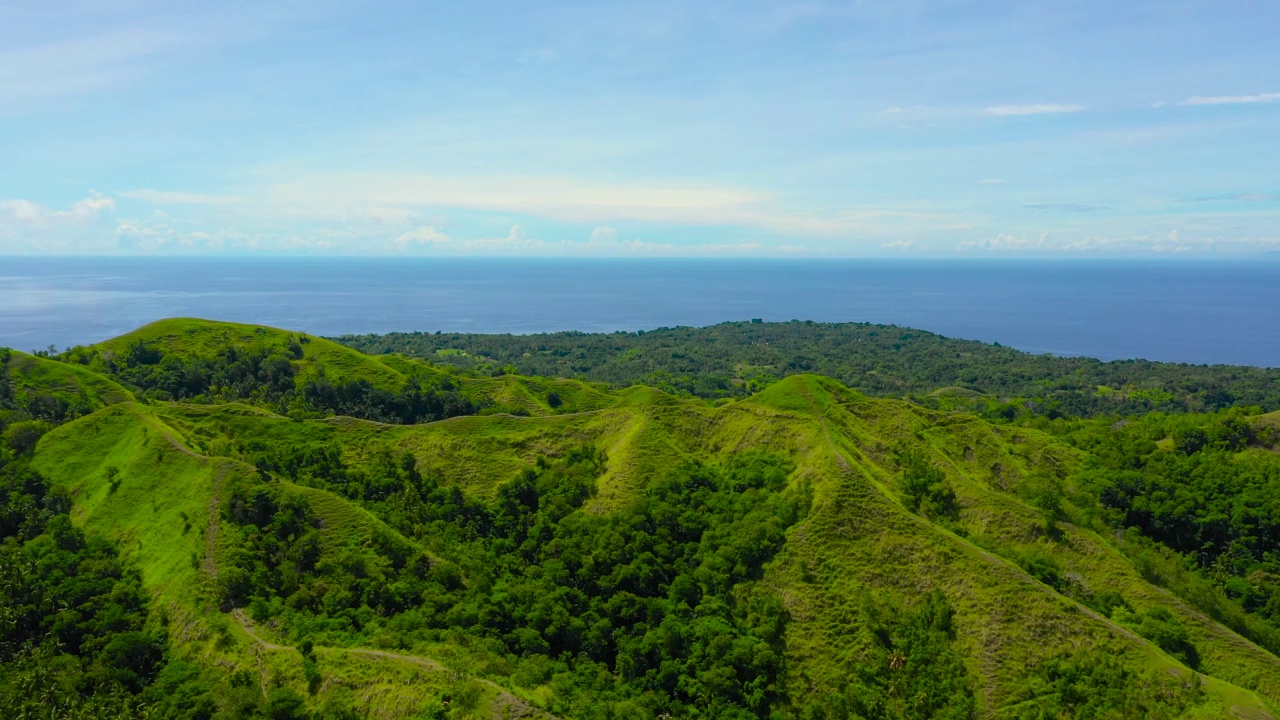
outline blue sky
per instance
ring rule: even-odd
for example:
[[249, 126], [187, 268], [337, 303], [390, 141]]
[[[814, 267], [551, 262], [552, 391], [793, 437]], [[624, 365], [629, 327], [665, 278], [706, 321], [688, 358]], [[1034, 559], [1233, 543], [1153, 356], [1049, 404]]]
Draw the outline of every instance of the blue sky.
[[1273, 2], [893, 0], [852, 2], [487, 2], [447, 3], [51, 1], [0, 1], [0, 254], [246, 254], [909, 257], [1246, 257], [1280, 250], [1280, 8]]

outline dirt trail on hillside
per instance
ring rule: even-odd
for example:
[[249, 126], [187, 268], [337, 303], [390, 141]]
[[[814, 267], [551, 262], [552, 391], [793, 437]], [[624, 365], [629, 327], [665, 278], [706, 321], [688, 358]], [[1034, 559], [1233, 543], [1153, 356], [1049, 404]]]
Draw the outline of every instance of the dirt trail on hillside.
[[[550, 718], [554, 717], [532, 706], [525, 700], [513, 694], [498, 684], [483, 678], [473, 677], [472, 679], [496, 692], [497, 696], [493, 710], [495, 718], [530, 718], [535, 717]], [[433, 672], [447, 673], [451, 672], [450, 668], [430, 658], [367, 648], [347, 648], [333, 647], [328, 649], [368, 658], [376, 658], [413, 664]], [[230, 613], [247, 635], [263, 649], [270, 651], [298, 651], [295, 647], [273, 643], [260, 636], [252, 622], [241, 608]]]
[[250, 638], [267, 650], [277, 651], [292, 650], [294, 648], [269, 642], [256, 633], [256, 629], [251, 620], [247, 617], [242, 609], [234, 609], [231, 614]]
[[[201, 569], [215, 580], [218, 574], [216, 563], [214, 558], [218, 533], [217, 515], [222, 485], [228, 470], [226, 461], [219, 463], [213, 482], [213, 489], [207, 508], [207, 523], [205, 533], [205, 555], [201, 563]], [[203, 463], [219, 459], [198, 453], [186, 446], [172, 434], [161, 428], [155, 429], [168, 441], [175, 450], [189, 457], [199, 460]]]
[[499, 418], [519, 420], [540, 420], [577, 417], [603, 413], [616, 407], [611, 406], [603, 408], [558, 414], [524, 416], [507, 413], [494, 413], [487, 415], [461, 415], [427, 422], [408, 424], [389, 423], [361, 418], [347, 415], [335, 415], [319, 419], [320, 422], [343, 425], [343, 424], [360, 423], [389, 428], [416, 428], [432, 426], [483, 417], [488, 418]]
[[[188, 457], [195, 457], [196, 460], [212, 460], [210, 456], [200, 454], [185, 445], [177, 438], [173, 437], [174, 434], [164, 429], [164, 425], [153, 421], [145, 421], [145, 424], [152, 426], [160, 436], [165, 438], [173, 448], [182, 454]], [[155, 427], [155, 425], [160, 425], [160, 427]]]
[[207, 508], [207, 524], [205, 534], [205, 556], [201, 565], [203, 570], [212, 578], [216, 580], [218, 572], [215, 559], [216, 545], [218, 534], [218, 509], [220, 502], [220, 494], [227, 471], [227, 463], [221, 463], [213, 483], [213, 490]]

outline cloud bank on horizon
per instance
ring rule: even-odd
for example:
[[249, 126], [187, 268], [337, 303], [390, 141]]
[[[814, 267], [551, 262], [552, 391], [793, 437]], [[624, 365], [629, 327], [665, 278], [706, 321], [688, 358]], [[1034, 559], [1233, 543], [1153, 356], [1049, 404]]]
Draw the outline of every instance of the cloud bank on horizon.
[[1280, 6], [1248, 0], [1031, 3], [989, 0], [522, 3], [503, 0], [447, 5], [345, 0], [211, 3], [113, 0], [91, 3], [20, 1], [0, 6], [0, 255], [220, 253], [529, 256], [1245, 257], [1280, 250], [1280, 44], [1273, 42]]

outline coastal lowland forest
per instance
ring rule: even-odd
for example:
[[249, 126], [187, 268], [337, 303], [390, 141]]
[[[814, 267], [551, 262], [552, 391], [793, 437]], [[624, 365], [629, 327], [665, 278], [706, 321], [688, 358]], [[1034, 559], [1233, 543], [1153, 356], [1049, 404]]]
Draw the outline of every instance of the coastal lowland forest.
[[420, 333], [323, 338], [300, 331], [174, 318], [92, 345], [32, 354], [0, 349], [0, 713], [9, 718], [313, 718], [620, 718], [843, 719], [1280, 718], [1280, 370], [1049, 357], [887, 325], [747, 322], [636, 333], [511, 335]]

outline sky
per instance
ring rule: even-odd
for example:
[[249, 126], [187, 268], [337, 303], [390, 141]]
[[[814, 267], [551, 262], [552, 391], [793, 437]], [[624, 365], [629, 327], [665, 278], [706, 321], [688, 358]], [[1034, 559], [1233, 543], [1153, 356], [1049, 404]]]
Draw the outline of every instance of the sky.
[[0, 255], [308, 254], [395, 256], [1068, 257], [1257, 257], [1280, 251], [1280, 7], [1269, 0], [1019, 0], [866, 0], [851, 2], [603, 2], [396, 2], [296, 1], [0, 0]]

